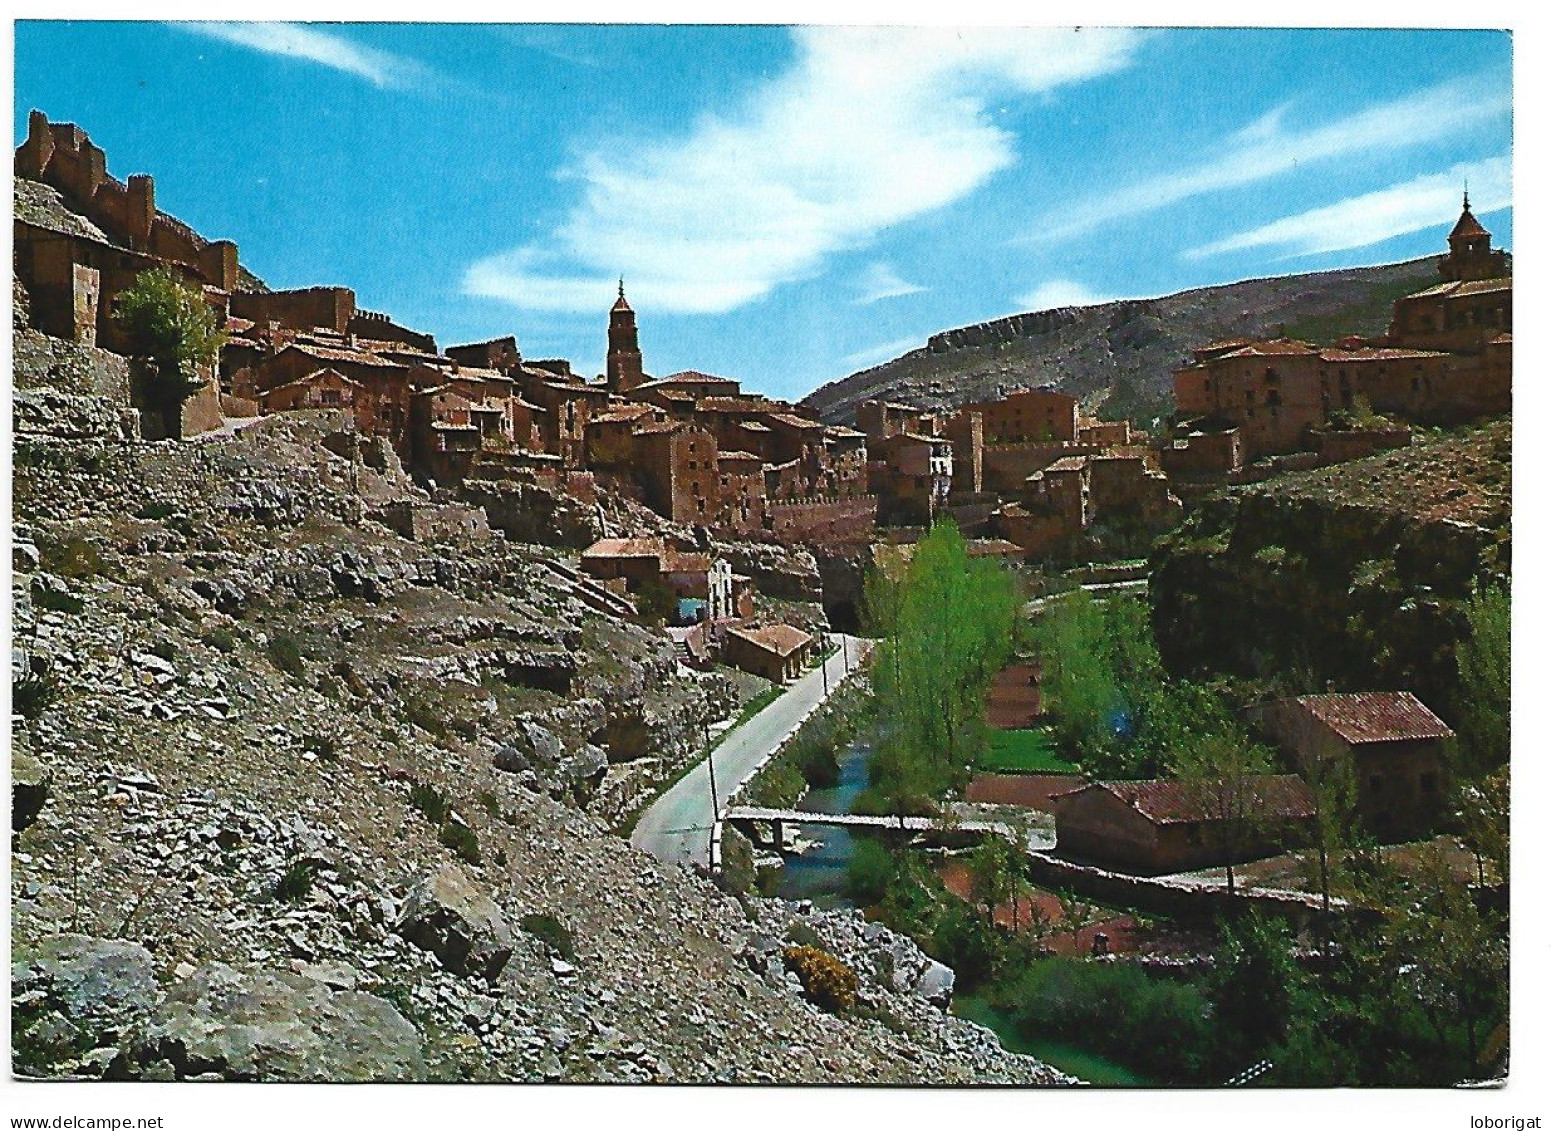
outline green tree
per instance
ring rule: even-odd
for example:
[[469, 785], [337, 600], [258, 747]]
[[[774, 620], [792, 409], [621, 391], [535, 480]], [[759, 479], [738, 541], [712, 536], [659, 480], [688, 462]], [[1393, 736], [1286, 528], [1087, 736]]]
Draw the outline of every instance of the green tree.
[[995, 926], [995, 909], [1011, 900], [1016, 890], [1018, 863], [1008, 841], [998, 836], [987, 836], [977, 845], [968, 858], [971, 900], [984, 911], [988, 925]]
[[1507, 763], [1510, 748], [1511, 650], [1511, 596], [1506, 586], [1495, 586], [1480, 591], [1465, 604], [1470, 633], [1456, 648], [1456, 662], [1459, 674], [1458, 716], [1467, 758], [1475, 770], [1488, 770]]
[[1279, 920], [1254, 912], [1223, 924], [1223, 941], [1217, 952], [1210, 987], [1211, 998], [1223, 1033], [1223, 1043], [1256, 1054], [1284, 1035], [1291, 1013], [1297, 972], [1292, 955], [1293, 940], [1287, 926]]
[[876, 566], [867, 586], [868, 617], [875, 630], [886, 631], [873, 672], [882, 730], [870, 770], [877, 799], [890, 800], [912, 812], [930, 809], [936, 797], [982, 755], [987, 739], [982, 715], [986, 690], [1011, 653], [1021, 598], [1012, 575], [994, 561], [971, 559], [955, 524], [939, 521], [913, 548], [907, 568]]
[[1349, 760], [1340, 758], [1316, 758], [1304, 766], [1302, 774], [1313, 802], [1313, 821], [1310, 833], [1310, 843], [1316, 870], [1315, 878], [1321, 897], [1322, 931], [1327, 945], [1330, 939], [1332, 879], [1350, 838], [1356, 816], [1356, 785]]
[[1478, 881], [1485, 884], [1485, 864], [1491, 863], [1497, 882], [1507, 882], [1509, 873], [1509, 814], [1510, 790], [1509, 767], [1505, 767], [1479, 781], [1464, 783], [1459, 789], [1459, 814], [1464, 842], [1476, 857]]
[[659, 578], [647, 578], [640, 586], [636, 594], [636, 604], [639, 618], [649, 624], [662, 624], [671, 622], [676, 619], [678, 610], [678, 599], [670, 587]]
[[1234, 864], [1246, 848], [1266, 826], [1266, 803], [1259, 779], [1272, 768], [1269, 751], [1232, 733], [1209, 733], [1174, 753], [1170, 768], [1192, 794], [1208, 822], [1211, 835], [1224, 862], [1229, 896], [1235, 893]]
[[1466, 886], [1453, 878], [1445, 856], [1436, 847], [1423, 859], [1423, 873], [1412, 889], [1412, 900], [1393, 915], [1388, 936], [1392, 961], [1442, 1043], [1449, 1044], [1462, 1029], [1464, 1038], [1465, 1073], [1473, 1079], [1481, 1074], [1483, 1043], [1493, 1028], [1506, 1022], [1508, 962], [1506, 929], [1497, 916], [1480, 911]]
[[129, 353], [133, 357], [142, 402], [164, 414], [171, 432], [183, 403], [206, 383], [200, 369], [214, 363], [226, 338], [201, 291], [187, 283], [169, 269], [157, 268], [141, 272], [132, 285], [117, 296], [113, 317], [125, 339]]

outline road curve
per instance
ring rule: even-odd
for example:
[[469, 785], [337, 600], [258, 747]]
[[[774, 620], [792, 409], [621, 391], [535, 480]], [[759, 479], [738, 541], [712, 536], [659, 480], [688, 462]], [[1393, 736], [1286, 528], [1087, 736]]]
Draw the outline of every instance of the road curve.
[[631, 844], [666, 862], [707, 866], [713, 821], [709, 763], [713, 763], [719, 813], [725, 813], [730, 797], [759, 770], [780, 745], [825, 698], [826, 672], [829, 692], [834, 693], [846, 675], [855, 670], [873, 642], [845, 634], [830, 634], [833, 640], [844, 641], [844, 647], [797, 680], [785, 692], [747, 722], [727, 734], [708, 759], [701, 760], [642, 814], [631, 836]]

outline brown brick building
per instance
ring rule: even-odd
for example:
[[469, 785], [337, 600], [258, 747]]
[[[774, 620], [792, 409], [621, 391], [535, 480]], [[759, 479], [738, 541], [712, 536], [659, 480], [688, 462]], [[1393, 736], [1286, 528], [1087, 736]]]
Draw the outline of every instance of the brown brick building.
[[1212, 867], [1260, 858], [1306, 841], [1315, 812], [1313, 799], [1302, 780], [1290, 774], [1253, 777], [1245, 783], [1249, 807], [1259, 814], [1261, 828], [1235, 845], [1234, 860], [1227, 860], [1228, 837], [1218, 814], [1222, 811], [1206, 786], [1171, 780], [1096, 782], [1053, 798], [1058, 852], [1065, 857], [1146, 876]]

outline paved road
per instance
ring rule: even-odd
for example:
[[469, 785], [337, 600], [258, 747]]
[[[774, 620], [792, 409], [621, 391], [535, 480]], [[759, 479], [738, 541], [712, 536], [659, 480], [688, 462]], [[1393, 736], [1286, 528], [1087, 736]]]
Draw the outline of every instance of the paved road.
[[[825, 697], [825, 673], [816, 666], [750, 720], [728, 734], [713, 751], [717, 799], [722, 814], [736, 789], [750, 779], [800, 723]], [[703, 759], [641, 815], [630, 841], [663, 861], [704, 865], [708, 864], [712, 813], [709, 769]], [[870, 649], [871, 641], [835, 633], [833, 639], [843, 639], [846, 645], [825, 662], [830, 693], [839, 686], [844, 671], [855, 669], [864, 649]]]

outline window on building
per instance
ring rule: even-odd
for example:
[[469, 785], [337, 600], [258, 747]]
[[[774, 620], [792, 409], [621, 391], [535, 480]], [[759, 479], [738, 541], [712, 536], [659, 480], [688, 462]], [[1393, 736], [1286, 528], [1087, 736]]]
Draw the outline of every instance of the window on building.
[[696, 502], [696, 509], [698, 514], [704, 514], [706, 509], [706, 504], [704, 499], [698, 499]]

